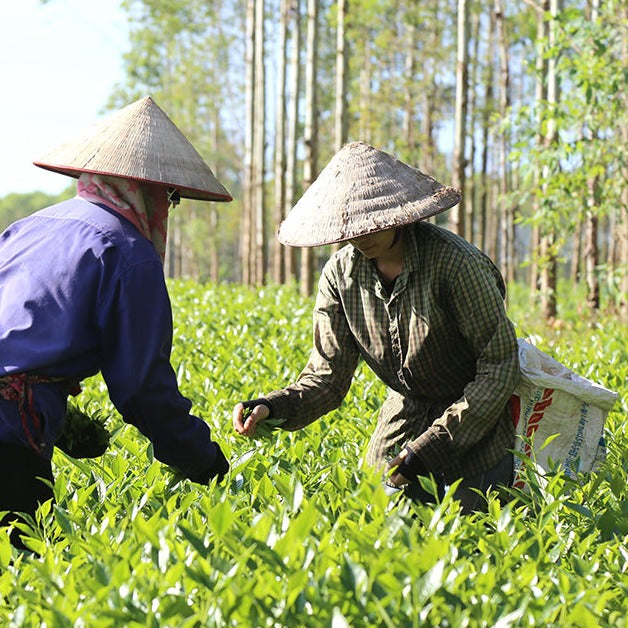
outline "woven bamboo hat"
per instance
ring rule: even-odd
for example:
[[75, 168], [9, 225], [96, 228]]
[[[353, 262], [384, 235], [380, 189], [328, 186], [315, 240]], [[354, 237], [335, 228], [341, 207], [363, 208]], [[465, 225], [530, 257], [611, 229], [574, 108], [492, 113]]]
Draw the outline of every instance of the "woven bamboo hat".
[[444, 185], [427, 175], [388, 154], [362, 142], [352, 142], [344, 146], [331, 160], [295, 205], [281, 225], [277, 237], [282, 244], [304, 247], [315, 246], [344, 241], [360, 236], [419, 221], [451, 208], [459, 202], [461, 197], [458, 190]]
[[177, 188], [181, 197], [201, 200], [222, 201], [231, 201], [232, 197], [218, 180], [200, 155], [179, 129], [149, 95], [108, 116], [88, 129], [83, 135], [72, 141], [61, 145], [33, 164], [37, 166], [76, 178], [83, 172], [115, 176], [153, 183], [160, 183]]

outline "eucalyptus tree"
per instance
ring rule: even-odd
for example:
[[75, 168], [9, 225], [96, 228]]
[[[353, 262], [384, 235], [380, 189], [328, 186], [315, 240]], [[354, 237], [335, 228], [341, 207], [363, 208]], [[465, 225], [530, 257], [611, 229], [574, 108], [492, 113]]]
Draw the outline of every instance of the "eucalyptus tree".
[[[317, 96], [318, 34], [319, 24], [318, 0], [307, 0], [307, 33], [305, 79], [305, 121], [304, 136], [305, 152], [303, 182], [305, 190], [314, 181], [318, 173], [318, 118], [319, 114]], [[310, 247], [301, 249], [301, 264], [300, 279], [301, 293], [306, 296], [313, 293], [313, 251]]]
[[[499, 204], [500, 208], [499, 215], [501, 226], [500, 268], [505, 278], [509, 281], [514, 281], [514, 212], [508, 198], [510, 190], [510, 175], [508, 155], [510, 149], [509, 132], [508, 126], [506, 125], [500, 129], [498, 146], [499, 160], [499, 189], [500, 195]], [[499, 115], [504, 118], [509, 115], [511, 103], [510, 88], [510, 75], [505, 18], [501, 0], [495, 0], [494, 5], [497, 40], [499, 52]]]
[[[286, 155], [286, 182], [284, 215], [288, 213], [296, 201], [298, 184], [297, 167], [297, 150], [299, 126], [299, 110], [301, 74], [300, 54], [301, 50], [301, 0], [292, 0], [290, 7], [291, 26], [290, 31], [291, 46], [290, 55], [290, 98], [288, 112], [288, 125]], [[295, 279], [297, 274], [296, 263], [296, 250], [292, 247], [283, 247], [284, 257], [285, 276], [287, 280]]]
[[451, 104], [454, 79], [447, 68], [453, 67], [455, 51], [455, 38], [449, 35], [454, 32], [455, 10], [451, 0], [434, 0], [425, 6], [419, 2], [413, 9], [415, 23], [420, 35], [417, 41], [419, 52], [418, 65], [421, 69], [417, 91], [420, 99], [421, 121], [421, 132], [419, 136], [419, 164], [422, 170], [448, 181], [451, 177], [451, 163], [440, 155], [438, 147], [437, 129], [442, 126], [447, 127], [447, 119], [452, 108]]
[[[622, 227], [612, 234], [600, 228], [620, 205], [626, 187], [621, 168], [626, 159], [626, 149], [622, 129], [627, 120], [622, 72], [622, 42], [625, 32], [618, 4], [611, 2], [600, 5], [598, 16], [571, 1], [562, 9], [554, 0], [543, 5], [529, 1], [536, 9], [539, 27], [537, 62], [537, 96], [534, 110], [537, 115], [528, 128], [518, 127], [519, 146], [531, 145], [526, 158], [533, 185], [523, 190], [523, 197], [531, 193], [534, 200], [530, 220], [541, 234], [538, 260], [544, 316], [551, 319], [557, 315], [556, 278], [561, 254], [578, 245], [578, 223], [585, 217], [588, 227], [584, 253], [589, 307], [596, 309], [601, 305], [602, 292], [598, 279], [605, 271], [609, 280], [607, 287], [611, 305], [621, 307], [620, 270], [603, 265], [603, 253], [596, 248], [617, 237]], [[532, 272], [532, 277], [535, 281], [538, 273]], [[537, 142], [531, 141], [536, 134]]]
[[265, 179], [266, 175], [265, 153], [266, 129], [265, 14], [265, 0], [247, 0], [246, 11], [245, 82], [245, 126], [246, 130], [245, 143], [244, 168], [245, 191], [242, 216], [242, 239], [241, 260], [243, 282], [249, 284], [261, 284], [265, 282], [267, 261], [265, 217], [266, 211]]
[[494, 112], [494, 65], [495, 43], [495, 12], [491, 10], [489, 14], [486, 50], [486, 56], [482, 80], [484, 87], [484, 101], [481, 114], [481, 138], [482, 148], [480, 160], [480, 187], [479, 210], [476, 214], [478, 221], [478, 245], [483, 251], [488, 251], [489, 233], [489, 214], [488, 210], [490, 181], [488, 172], [489, 164], [491, 120]]
[[[346, 29], [349, 0], [338, 0], [336, 11], [336, 49], [334, 127], [334, 152], [338, 152], [346, 142], [348, 137], [347, 110], [348, 64], [348, 44], [346, 34]], [[332, 253], [340, 249], [341, 244], [334, 244], [330, 247]]]
[[[568, 89], [564, 89], [561, 111], [564, 129], [560, 156], [564, 161], [577, 166], [565, 170], [558, 184], [573, 198], [581, 199], [585, 217], [584, 269], [587, 286], [587, 304], [595, 310], [601, 307], [602, 289], [599, 279], [601, 273], [606, 271], [609, 282], [607, 289], [614, 305], [624, 307], [625, 290], [621, 290], [621, 281], [625, 281], [626, 259], [603, 259], [599, 246], [604, 240], [609, 243], [626, 237], [628, 226], [626, 219], [626, 182], [625, 166], [627, 153], [625, 130], [628, 119], [623, 73], [625, 69], [626, 23], [626, 8], [615, 2], [599, 3], [592, 0], [585, 9], [566, 10], [561, 20], [557, 46], [561, 51], [559, 70]], [[606, 222], [608, 216], [617, 216], [617, 208], [624, 212], [623, 220]], [[600, 225], [614, 223], [613, 230], [603, 234]]]
[[242, 282], [246, 284], [252, 283], [254, 276], [253, 248], [252, 244], [254, 236], [253, 224], [254, 190], [253, 164], [254, 160], [253, 144], [254, 132], [255, 88], [255, 67], [254, 63], [255, 47], [255, 0], [247, 0], [246, 7], [245, 54], [245, 122], [244, 155], [243, 163], [244, 172], [242, 213], [241, 252]]
[[[620, 172], [620, 179], [624, 182], [619, 198], [619, 205], [611, 210], [612, 226], [617, 225], [618, 234], [616, 239], [613, 234], [616, 229], [611, 229], [611, 243], [619, 242], [616, 247], [609, 247], [609, 267], [611, 271], [610, 276], [614, 275], [617, 268], [622, 269], [618, 282], [618, 294], [623, 295], [619, 305], [621, 317], [624, 322], [628, 322], [628, 262], [628, 184], [628, 160], [624, 159]], [[628, 68], [628, 34], [625, 27], [621, 32], [620, 67]], [[628, 121], [625, 114], [620, 124], [620, 143], [625, 148], [628, 144]], [[624, 90], [619, 98], [621, 107], [624, 113], [628, 110], [628, 93]], [[628, 5], [624, 4], [623, 11], [618, 12], [624, 26], [628, 23]]]
[[349, 15], [351, 27], [347, 35], [352, 52], [349, 62], [349, 72], [351, 76], [350, 121], [349, 133], [351, 137], [385, 149], [396, 150], [403, 153], [404, 149], [399, 113], [403, 110], [404, 104], [402, 99], [405, 89], [403, 77], [404, 41], [403, 35], [404, 25], [403, 20], [409, 10], [393, 0], [352, 0]]
[[[556, 230], [550, 224], [543, 227], [541, 238], [541, 253], [543, 260], [543, 267], [541, 273], [541, 298], [542, 310], [546, 319], [553, 319], [557, 313], [557, 299], [556, 295], [557, 281], [557, 263]], [[547, 76], [547, 101], [548, 111], [546, 121], [546, 128], [543, 138], [543, 147], [546, 152], [550, 152], [557, 140], [557, 120], [556, 116], [559, 97], [559, 88], [557, 72], [557, 59], [555, 54], [548, 59]], [[558, 174], [552, 162], [544, 162], [542, 169], [542, 178], [541, 189], [544, 200], [550, 212], [552, 208], [552, 200], [549, 192], [551, 185], [550, 178]], [[557, 23], [561, 0], [549, 0], [550, 21], [549, 28], [548, 44], [551, 48], [556, 45], [558, 24]]]
[[265, 26], [265, 0], [255, 0], [255, 22], [254, 83], [254, 124], [253, 147], [253, 178], [254, 256], [254, 271], [253, 282], [259, 285], [265, 283], [267, 262], [267, 242], [265, 221], [266, 215], [266, 203], [265, 186], [266, 170], [265, 157], [266, 135], [266, 83], [265, 60], [266, 41]]
[[[275, 106], [276, 112], [275, 118], [274, 167], [274, 224], [278, 227], [285, 215], [286, 179], [286, 111], [287, 89], [286, 81], [287, 49], [289, 10], [289, 0], [280, 0], [279, 33], [276, 55], [277, 59], [276, 81], [277, 85]], [[277, 283], [283, 283], [285, 279], [285, 257], [282, 245], [275, 238], [273, 246], [272, 278]]]
[[[546, 101], [547, 91], [546, 77], [547, 71], [547, 62], [545, 50], [547, 46], [548, 32], [548, 21], [544, 18], [549, 9], [549, 0], [541, 0], [539, 4], [532, 3], [536, 16], [537, 30], [535, 44], [535, 103], [534, 140], [537, 147], [542, 147], [542, 120], [541, 113], [542, 103]], [[540, 272], [539, 257], [541, 237], [540, 220], [535, 220], [532, 225], [531, 244], [531, 254], [530, 287], [533, 294], [540, 288]], [[539, 189], [541, 177], [541, 171], [540, 164], [535, 160], [533, 168], [533, 185], [535, 191], [532, 202], [532, 212], [533, 216], [541, 215]]]
[[402, 136], [409, 153], [415, 153], [417, 144], [415, 133], [416, 104], [415, 83], [416, 66], [417, 30], [416, 25], [410, 21], [406, 26], [405, 45], [404, 78], [404, 99], [402, 132]]
[[334, 152], [338, 152], [346, 142], [348, 133], [347, 124], [347, 90], [348, 80], [347, 69], [348, 61], [348, 45], [346, 37], [346, 26], [348, 9], [350, 0], [338, 0], [336, 15], [336, 65], [335, 88], [334, 143]]
[[[600, 287], [597, 269], [600, 259], [598, 241], [598, 234], [599, 218], [598, 214], [599, 198], [600, 173], [592, 172], [587, 177], [587, 203], [584, 257], [587, 288], [587, 303], [590, 308], [599, 309], [600, 305]], [[599, 140], [600, 131], [594, 121], [585, 123], [589, 128], [584, 131], [584, 139], [595, 141]], [[599, 18], [599, 0], [587, 0], [591, 21], [596, 22]], [[597, 91], [591, 94], [593, 108], [599, 107]]]
[[476, 215], [477, 211], [477, 180], [476, 173], [477, 133], [477, 124], [478, 120], [477, 111], [479, 104], [479, 85], [478, 76], [481, 69], [480, 47], [482, 6], [474, 5], [470, 13], [470, 34], [472, 45], [470, 60], [470, 80], [471, 88], [469, 94], [468, 110], [469, 130], [469, 157], [468, 161], [471, 175], [468, 182], [468, 192], [466, 201], [465, 222], [465, 232], [470, 243], [477, 243]]
[[466, 178], [466, 160], [465, 147], [467, 131], [468, 83], [469, 9], [469, 0], [458, 0], [457, 19], [456, 89], [454, 127], [453, 170], [453, 183], [461, 192], [461, 200], [459, 204], [450, 210], [449, 218], [450, 228], [461, 236], [465, 237], [465, 224], [464, 217], [466, 192], [465, 188]]

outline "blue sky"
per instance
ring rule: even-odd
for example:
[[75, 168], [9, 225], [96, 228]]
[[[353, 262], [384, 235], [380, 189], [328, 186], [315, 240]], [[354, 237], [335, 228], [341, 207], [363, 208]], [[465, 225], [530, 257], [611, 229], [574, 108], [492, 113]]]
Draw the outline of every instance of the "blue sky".
[[0, 198], [11, 192], [28, 192], [39, 190], [56, 194], [67, 186], [69, 179], [33, 166], [32, 162], [48, 150], [80, 132], [103, 115], [103, 108], [115, 84], [122, 80], [122, 56], [129, 48], [126, 15], [120, 8], [120, 0], [49, 0], [45, 5], [38, 0], [2, 1], [0, 12], [2, 31], [0, 39], [0, 75], [3, 79], [0, 94]]

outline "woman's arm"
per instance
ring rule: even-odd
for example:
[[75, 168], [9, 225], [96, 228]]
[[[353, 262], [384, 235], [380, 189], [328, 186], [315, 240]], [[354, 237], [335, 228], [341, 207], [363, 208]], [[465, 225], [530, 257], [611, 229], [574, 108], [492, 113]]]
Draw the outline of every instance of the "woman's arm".
[[283, 419], [281, 429], [294, 430], [302, 428], [340, 405], [348, 390], [359, 359], [359, 352], [346, 318], [329, 263], [325, 268], [320, 280], [313, 316], [313, 346], [307, 365], [293, 384], [266, 394], [259, 401], [263, 404], [253, 408], [249, 425], [245, 426], [242, 403], [234, 407], [234, 427], [240, 434], [251, 435], [248, 428], [269, 416], [268, 410], [272, 411], [272, 417]]
[[229, 467], [218, 444], [212, 441], [209, 427], [205, 422], [190, 413], [192, 403], [181, 394], [170, 361], [172, 334], [171, 308], [160, 263], [156, 262], [137, 263], [118, 277], [100, 310], [103, 354], [102, 372], [112, 401], [125, 421], [132, 424], [153, 443], [155, 457], [162, 462], [177, 468], [193, 481], [205, 484], [212, 476], [226, 473]]

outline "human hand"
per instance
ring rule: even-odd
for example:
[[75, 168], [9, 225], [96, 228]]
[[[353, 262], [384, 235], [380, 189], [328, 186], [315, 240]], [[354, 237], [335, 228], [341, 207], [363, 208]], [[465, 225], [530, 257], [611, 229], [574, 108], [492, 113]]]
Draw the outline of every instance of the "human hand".
[[[397, 488], [409, 483], [409, 480], [399, 472], [394, 472], [387, 477], [387, 484]], [[387, 469], [389, 473], [393, 469], [399, 466], [405, 459], [408, 454], [407, 449], [403, 449], [396, 457], [390, 461], [388, 463]]]
[[233, 410], [233, 425], [236, 432], [245, 436], [252, 437], [255, 433], [255, 428], [258, 423], [268, 417], [270, 413], [269, 407], [262, 403], [258, 404], [253, 409], [245, 408], [244, 403], [238, 403]]

